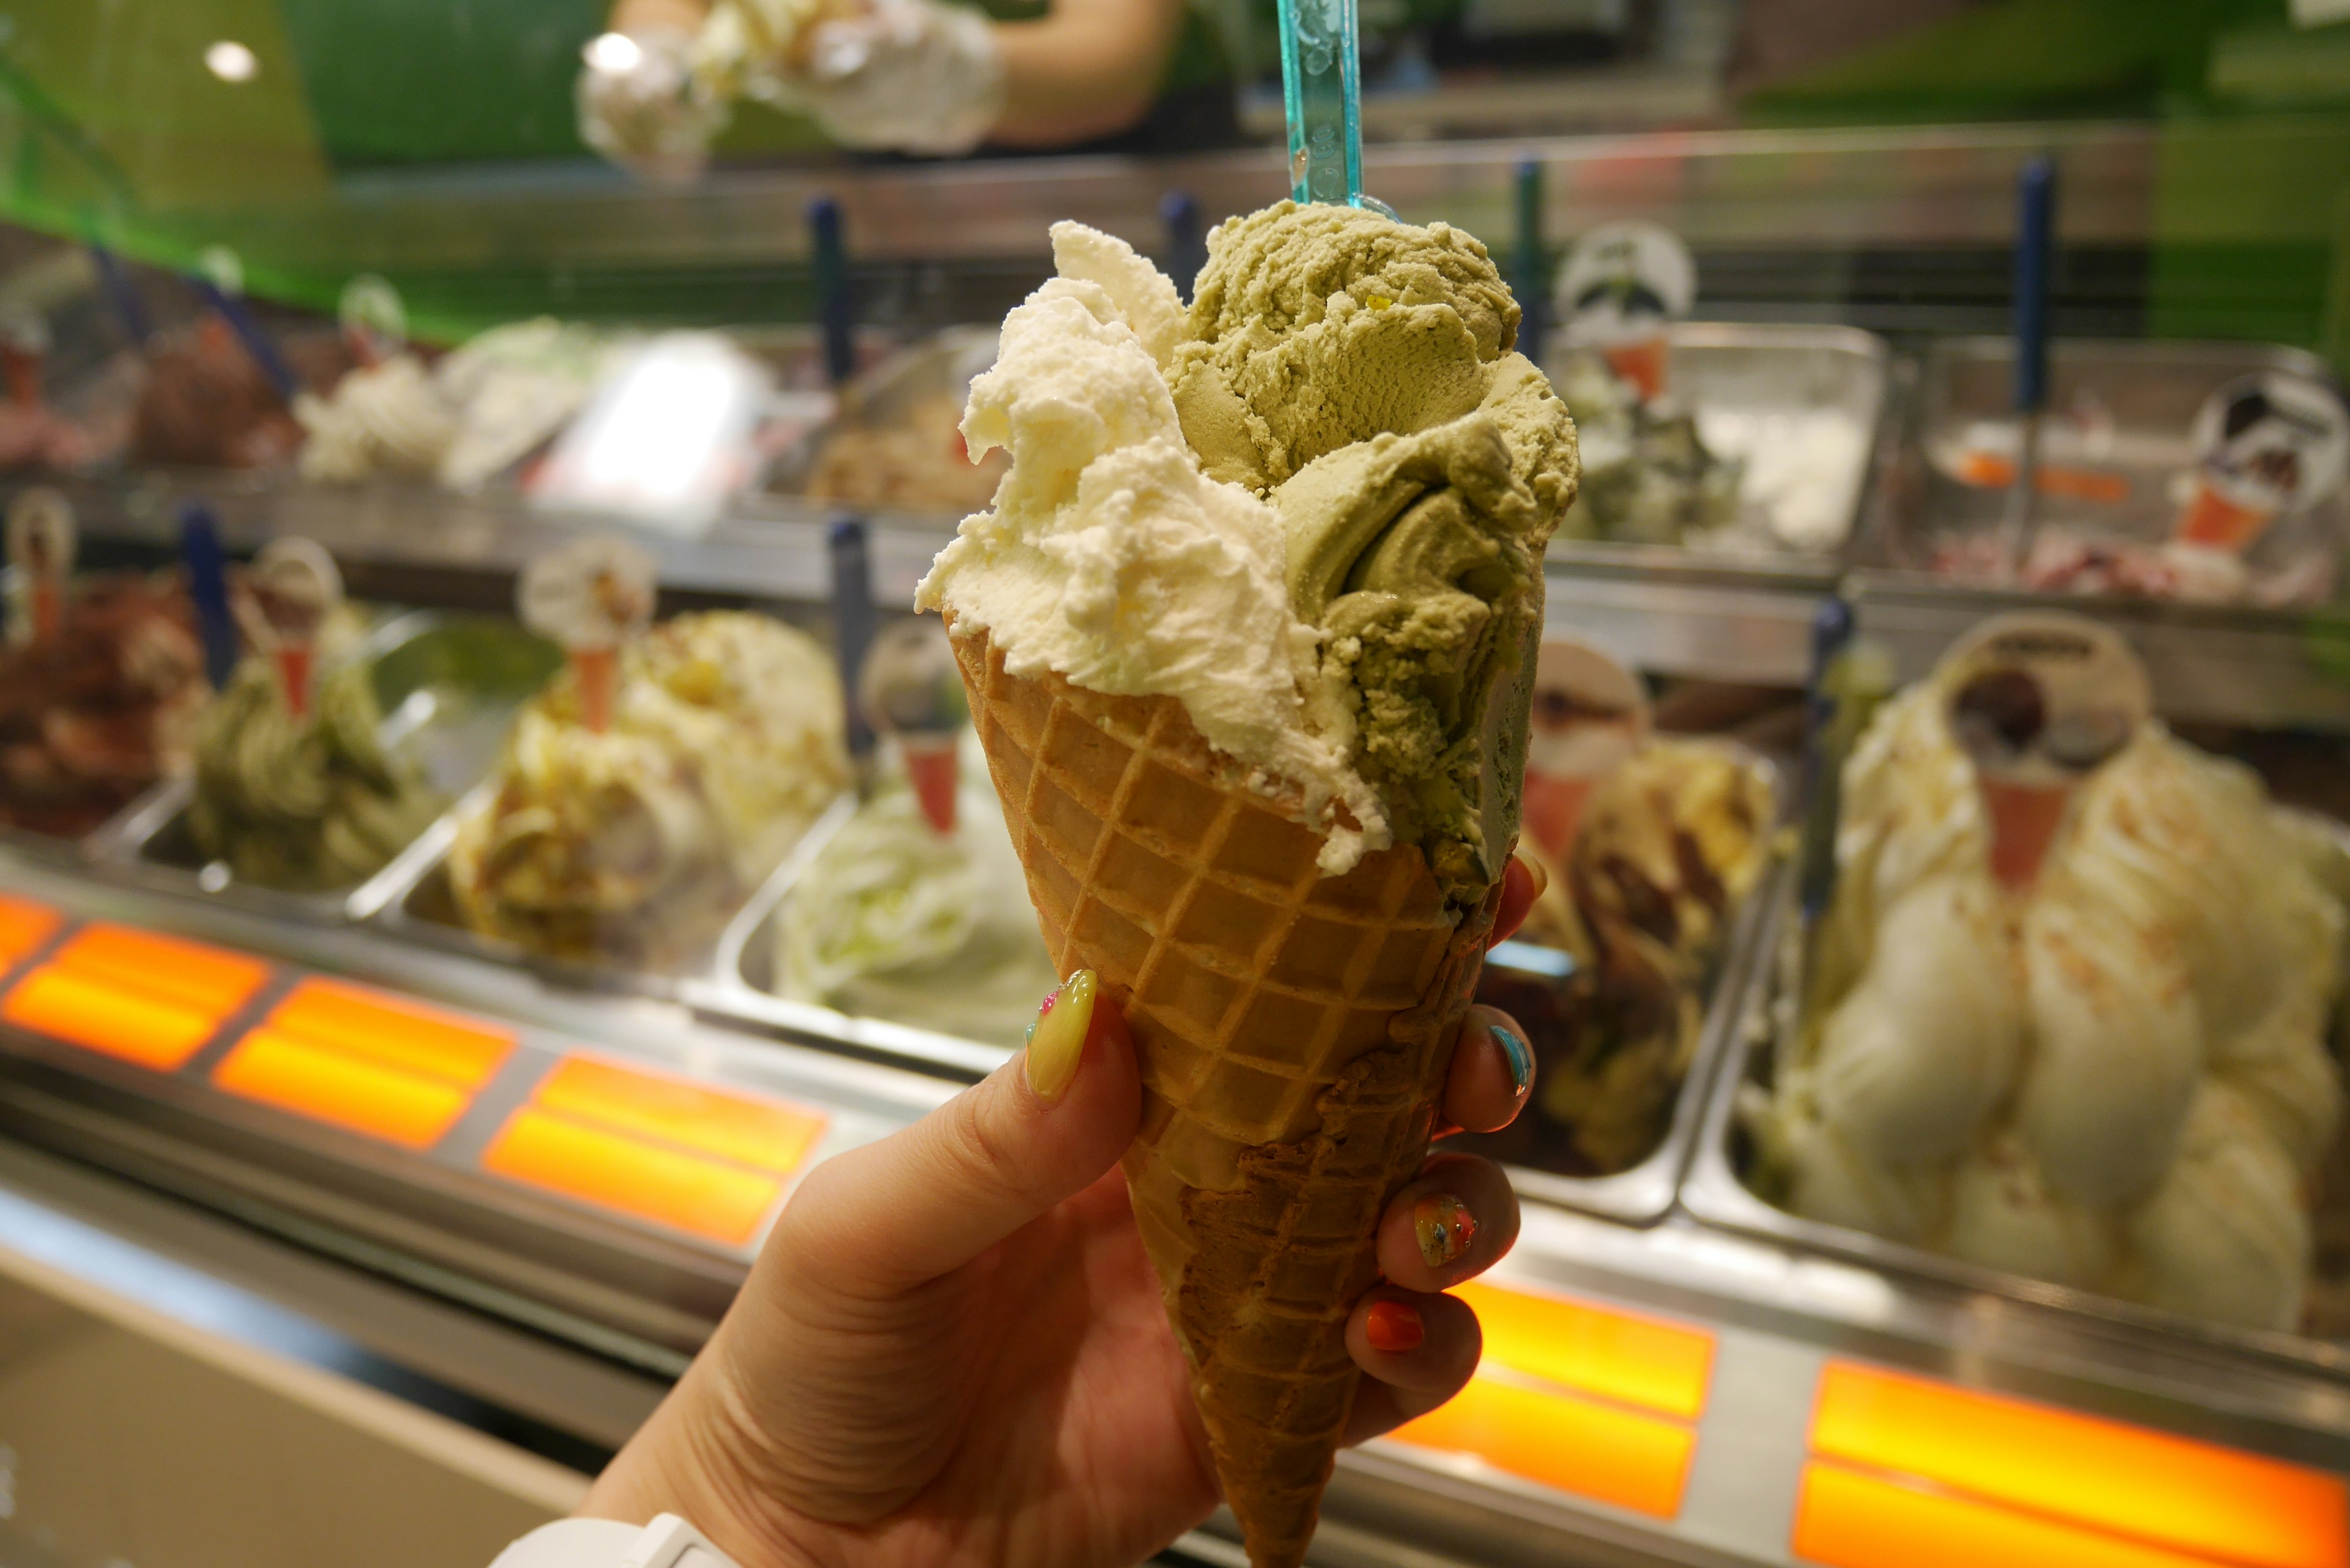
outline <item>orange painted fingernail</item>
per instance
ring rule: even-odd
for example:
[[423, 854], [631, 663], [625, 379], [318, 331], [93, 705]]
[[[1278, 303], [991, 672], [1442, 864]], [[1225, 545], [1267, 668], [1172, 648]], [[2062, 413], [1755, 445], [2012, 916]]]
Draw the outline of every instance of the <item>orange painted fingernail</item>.
[[1082, 1060], [1098, 989], [1095, 971], [1081, 969], [1044, 1002], [1037, 1019], [1028, 1027], [1024, 1070], [1029, 1087], [1048, 1105], [1056, 1102], [1073, 1082]]
[[1388, 1354], [1407, 1353], [1419, 1348], [1425, 1338], [1425, 1325], [1418, 1310], [1401, 1302], [1388, 1300], [1373, 1303], [1367, 1314], [1366, 1336], [1373, 1349]]
[[1467, 1207], [1456, 1197], [1448, 1193], [1430, 1193], [1417, 1199], [1413, 1213], [1415, 1237], [1425, 1263], [1431, 1269], [1440, 1269], [1462, 1256], [1472, 1241], [1478, 1226]]

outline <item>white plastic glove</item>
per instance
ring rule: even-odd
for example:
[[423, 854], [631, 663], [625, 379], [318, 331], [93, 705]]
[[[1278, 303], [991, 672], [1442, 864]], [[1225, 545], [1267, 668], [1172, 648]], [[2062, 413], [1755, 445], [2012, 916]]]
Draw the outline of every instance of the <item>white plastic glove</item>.
[[580, 134], [588, 146], [605, 158], [648, 178], [669, 182], [691, 182], [706, 162], [710, 142], [725, 123], [731, 109], [695, 69], [697, 41], [692, 33], [661, 26], [630, 34], [607, 34], [590, 42], [575, 93]]
[[930, 0], [868, 0], [858, 14], [820, 21], [810, 33], [806, 70], [791, 73], [780, 85], [790, 99], [841, 146], [941, 155], [964, 153], [981, 142], [1001, 111], [1004, 88], [1003, 62], [988, 22], [973, 10]]

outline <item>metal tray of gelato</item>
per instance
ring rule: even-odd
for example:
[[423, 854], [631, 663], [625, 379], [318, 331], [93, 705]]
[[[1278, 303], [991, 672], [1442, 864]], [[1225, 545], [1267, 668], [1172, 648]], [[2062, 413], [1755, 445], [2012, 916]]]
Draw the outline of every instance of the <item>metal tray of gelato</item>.
[[1560, 346], [1548, 353], [1545, 369], [1576, 420], [1584, 472], [1582, 493], [1550, 546], [1552, 568], [1578, 562], [1673, 568], [1698, 561], [1827, 578], [1858, 538], [1888, 400], [1892, 362], [1887, 345], [1872, 332], [1839, 326], [1679, 323], [1669, 328], [1663, 396], [1644, 400], [1594, 351]]
[[[1990, 1185], [2015, 1218], [2005, 1232], [2013, 1251], [2007, 1268], [1963, 1259], [1848, 1224], [1800, 1215], [1757, 1189], [1773, 1183], [1764, 1149], [1783, 1065], [1780, 1046], [1800, 1029], [1797, 998], [1804, 984], [1804, 923], [1792, 875], [1775, 887], [1750, 962], [1726, 1011], [1726, 1048], [1704, 1102], [1694, 1156], [1679, 1194], [1681, 1207], [1703, 1223], [1853, 1262], [1963, 1295], [2011, 1299], [2066, 1311], [2122, 1344], [2193, 1345], [2224, 1355], [2247, 1355], [2350, 1379], [2349, 1272], [2342, 1237], [2350, 1235], [2350, 1126], [2337, 1127], [2319, 1165], [2314, 1202], [2278, 1193], [2281, 1209], [2304, 1202], [2300, 1220], [2277, 1234], [2310, 1244], [2308, 1282], [2298, 1328], [2256, 1325], [2123, 1298], [2097, 1288], [2057, 1282], [2026, 1266], [2038, 1248], [2059, 1246], [2058, 1233], [2040, 1226], [2047, 1199], [2039, 1179], [2003, 1171]], [[2337, 859], [2335, 893], [2350, 892], [2350, 826], [2290, 807], [2272, 807], [2310, 843], [2330, 841]], [[2180, 1235], [2199, 1246], [2243, 1216], [2222, 1206], [2197, 1213]], [[2337, 996], [2326, 1058], [2337, 1076], [2346, 1019]], [[2198, 1253], [2213, 1277], [2230, 1272], [2226, 1250]], [[2250, 1192], [2223, 1181], [2212, 1188], [2218, 1198], [2245, 1201]], [[2220, 1166], [2240, 1181], [2247, 1178], [2247, 1156]], [[2114, 1244], [2108, 1237], [2072, 1238], [2092, 1247]], [[1928, 1023], [1919, 1018], [1902, 1028], [1905, 1034]]]
[[[2212, 549], [2182, 550], [2171, 541], [2191, 493], [2197, 455], [2192, 430], [2206, 399], [2236, 379], [2272, 371], [2326, 384], [2331, 374], [2314, 356], [2295, 348], [2234, 342], [2072, 339], [2052, 343], [2048, 411], [2043, 423], [2033, 541], [2016, 586], [2048, 595], [2106, 595], [2265, 606], [2315, 604], [2330, 594], [2350, 523], [2350, 498], [2339, 492], [2278, 518], [2241, 556]], [[2010, 544], [2002, 531], [2021, 440], [2012, 409], [2013, 347], [2004, 337], [1940, 338], [1925, 348], [1908, 425], [1882, 483], [1884, 525], [1876, 551], [1891, 568], [1947, 582], [2002, 583]]]
[[[889, 808], [904, 792], [868, 804], [844, 798], [809, 834], [739, 914], [720, 940], [714, 971], [682, 987], [684, 1000], [711, 1019], [920, 1069], [974, 1080], [999, 1066], [1018, 1049], [1026, 1023], [1057, 979], [1037, 931], [1015, 857], [1009, 887], [1001, 886], [1000, 868], [972, 867], [920, 823], [908, 821], [900, 833]], [[865, 952], [814, 957], [804, 916], [823, 909], [845, 936], [862, 924], [857, 910], [890, 903], [894, 940], [868, 932]], [[827, 965], [824, 975], [791, 984], [785, 979], [795, 958]], [[989, 888], [981, 880], [991, 870], [999, 885]]]
[[1512, 1127], [1495, 1135], [1461, 1135], [1450, 1145], [1503, 1161], [1523, 1194], [1630, 1224], [1650, 1224], [1667, 1216], [1695, 1146], [1710, 1080], [1731, 1044], [1736, 1002], [1780, 876], [1782, 825], [1789, 803], [1775, 764], [1741, 743], [1713, 737], [1665, 735], [1647, 742], [1648, 761], [1625, 763], [1617, 802], [1596, 795], [1568, 871], [1552, 868], [1552, 887], [1518, 934], [1489, 953], [1477, 998], [1512, 1012], [1527, 1029], [1538, 1066], [1534, 1097]]
[[505, 618], [425, 610], [393, 615], [319, 670], [315, 722], [290, 722], [258, 665], [243, 671], [205, 718], [192, 775], [161, 784], [113, 826], [96, 857], [109, 872], [164, 890], [203, 896], [296, 919], [337, 921], [364, 917], [370, 889], [459, 795], [485, 773], [511, 714], [560, 661], [552, 647]]
[[671, 994], [683, 978], [707, 976], [726, 925], [839, 799], [851, 780], [840, 737], [840, 701], [831, 663], [812, 639], [769, 616], [734, 610], [690, 612], [660, 623], [620, 650], [604, 722], [591, 722], [577, 672], [567, 670], [517, 709], [483, 779], [362, 894], [363, 912], [411, 939], [457, 948], [590, 988]]
[[993, 365], [999, 338], [994, 327], [950, 328], [892, 355], [843, 389], [837, 417], [782, 451], [770, 471], [766, 487], [773, 492], [919, 520], [949, 531], [966, 515], [987, 505], [1009, 460], [1002, 452], [973, 464], [960, 431], [971, 381]]

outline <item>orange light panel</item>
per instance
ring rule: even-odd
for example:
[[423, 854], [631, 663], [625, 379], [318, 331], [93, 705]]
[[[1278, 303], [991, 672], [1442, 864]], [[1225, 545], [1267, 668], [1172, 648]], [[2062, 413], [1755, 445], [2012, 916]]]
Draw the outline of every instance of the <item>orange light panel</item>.
[[1824, 1374], [1811, 1432], [1814, 1453], [1918, 1479], [1999, 1503], [2181, 1552], [2204, 1555], [2247, 1568], [2350, 1568], [2350, 1490], [2342, 1478], [2240, 1451], [1883, 1370], [1832, 1362]]
[[1395, 1441], [1431, 1449], [1473, 1455], [1495, 1468], [1539, 1484], [1665, 1520], [1678, 1514], [1696, 1438], [1693, 1428], [1574, 1395], [1530, 1389], [1481, 1372], [1454, 1399], [1392, 1433]]
[[9, 992], [0, 1015], [10, 1023], [161, 1072], [175, 1071], [268, 981], [270, 967], [259, 961], [208, 946], [101, 923], [85, 926]]
[[298, 983], [265, 1020], [266, 1027], [303, 1037], [317, 1045], [359, 1054], [387, 1066], [472, 1090], [486, 1084], [515, 1048], [515, 1032], [362, 987], [312, 977]]
[[1705, 1407], [1716, 1340], [1711, 1333], [1581, 1302], [1472, 1283], [1453, 1293], [1474, 1308], [1483, 1328], [1485, 1361], [1592, 1395], [1686, 1419], [1696, 1420]]
[[2222, 1568], [2212, 1561], [2137, 1543], [1972, 1500], [1922, 1490], [1832, 1464], [1814, 1461], [1805, 1467], [1792, 1546], [1800, 1560], [1831, 1568]]
[[52, 909], [27, 899], [0, 893], [0, 970], [16, 964], [47, 940], [62, 923], [62, 917]]
[[264, 1027], [248, 1033], [214, 1072], [213, 1083], [228, 1092], [417, 1151], [431, 1147], [449, 1129], [469, 1103], [470, 1092], [425, 1076], [391, 1068], [358, 1054], [317, 1048], [303, 1037]]
[[84, 927], [58, 950], [52, 961], [94, 981], [108, 981], [157, 999], [169, 1001], [223, 1022], [253, 996], [267, 980], [270, 968], [260, 961], [199, 943], [103, 923]]
[[796, 1170], [825, 1129], [827, 1121], [820, 1114], [771, 1101], [754, 1099], [621, 1066], [586, 1055], [567, 1056], [541, 1084], [531, 1099], [538, 1108], [595, 1123], [611, 1129], [649, 1137], [783, 1178]]
[[525, 1107], [509, 1120], [483, 1158], [484, 1168], [521, 1182], [733, 1245], [747, 1242], [782, 1193], [782, 1182], [774, 1177]]
[[52, 962], [35, 971], [12, 990], [0, 1008], [0, 1018], [26, 1029], [160, 1072], [173, 1072], [207, 1042], [218, 1027], [216, 1017], [168, 1001], [155, 999], [109, 981], [90, 979]]

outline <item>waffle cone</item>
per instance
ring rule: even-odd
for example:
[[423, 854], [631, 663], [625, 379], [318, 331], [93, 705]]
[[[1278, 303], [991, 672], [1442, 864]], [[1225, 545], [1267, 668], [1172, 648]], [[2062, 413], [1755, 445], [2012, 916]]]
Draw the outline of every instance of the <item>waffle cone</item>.
[[1063, 975], [1091, 967], [1124, 1011], [1139, 1050], [1145, 1093], [1143, 1128], [1124, 1161], [1137, 1220], [1188, 1363], [1222, 1486], [1256, 1568], [1295, 1568], [1303, 1560], [1359, 1377], [1344, 1341], [1350, 1307], [1376, 1282], [1375, 1231], [1387, 1201], [1421, 1166], [1459, 1023], [1472, 994], [1500, 889], [1464, 912], [1453, 911], [1416, 846], [1373, 852], [1343, 877], [1320, 875], [1321, 836], [1305, 826], [1297, 796], [1266, 794], [1202, 739], [1175, 699], [1095, 694], [1052, 674], [1014, 676], [982, 630], [952, 638], [972, 711], [1045, 935]]

